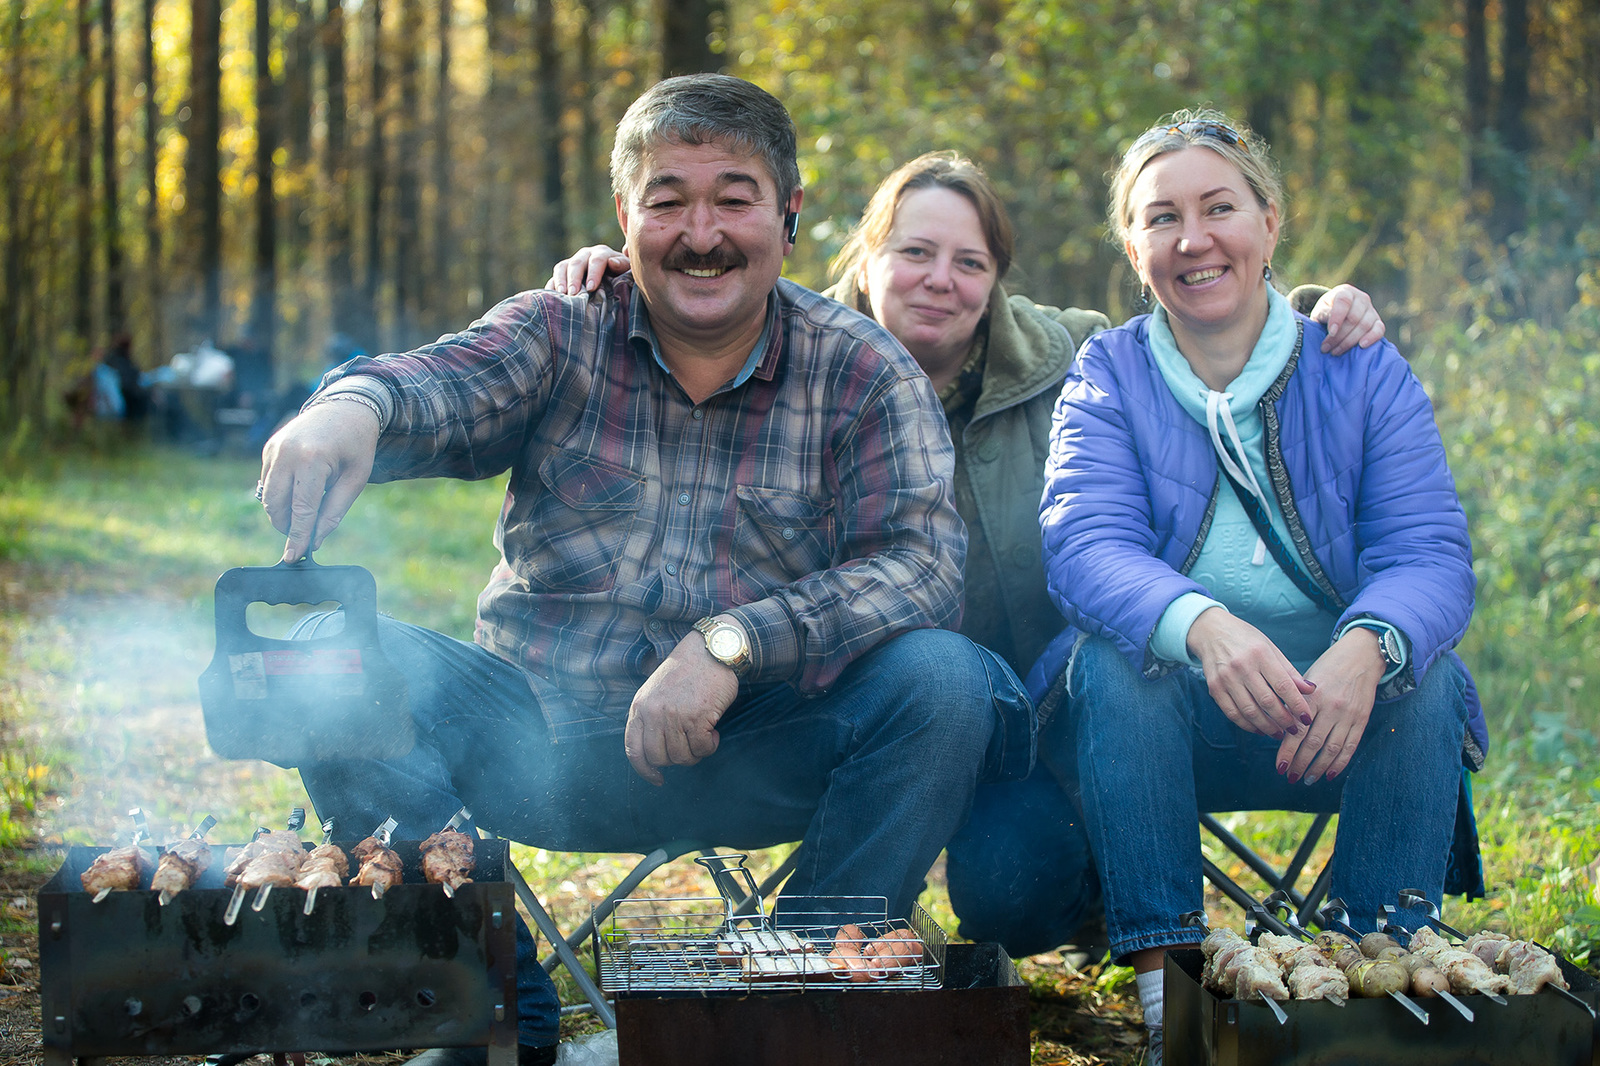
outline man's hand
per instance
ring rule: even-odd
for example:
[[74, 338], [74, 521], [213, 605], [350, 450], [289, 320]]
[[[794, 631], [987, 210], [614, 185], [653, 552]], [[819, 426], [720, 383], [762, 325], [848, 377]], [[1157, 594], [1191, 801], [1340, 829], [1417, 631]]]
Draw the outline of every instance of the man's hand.
[[567, 295], [596, 291], [606, 275], [624, 273], [632, 267], [625, 249], [619, 252], [606, 245], [598, 245], [582, 248], [555, 266], [551, 277], [543, 287]]
[[1304, 779], [1308, 784], [1338, 775], [1347, 767], [1362, 738], [1374, 704], [1376, 689], [1386, 667], [1379, 645], [1378, 635], [1369, 628], [1352, 627], [1309, 668], [1306, 675], [1318, 686], [1309, 699], [1314, 714], [1312, 725], [1302, 736], [1285, 737], [1277, 758], [1277, 769], [1293, 782]]
[[1314, 690], [1271, 641], [1255, 627], [1219, 607], [1211, 607], [1201, 613], [1191, 626], [1187, 638], [1188, 648], [1201, 664], [1211, 696], [1227, 717], [1242, 729], [1267, 736], [1295, 738], [1313, 719], [1305, 694]]
[[1325, 353], [1341, 354], [1355, 347], [1375, 344], [1386, 335], [1385, 325], [1366, 292], [1349, 284], [1341, 284], [1325, 292], [1314, 307], [1309, 317], [1327, 327], [1327, 335], [1320, 349]]
[[288, 537], [282, 561], [294, 562], [318, 548], [341, 520], [369, 480], [380, 431], [378, 416], [366, 405], [351, 401], [329, 401], [312, 407], [286, 424], [268, 441], [263, 451], [262, 500], [273, 526]]
[[658, 767], [673, 765], [691, 766], [714, 753], [720, 740], [715, 725], [737, 697], [739, 686], [735, 672], [709, 655], [702, 635], [697, 630], [686, 635], [639, 689], [631, 705], [625, 732], [625, 752], [636, 773], [658, 787], [665, 781]]

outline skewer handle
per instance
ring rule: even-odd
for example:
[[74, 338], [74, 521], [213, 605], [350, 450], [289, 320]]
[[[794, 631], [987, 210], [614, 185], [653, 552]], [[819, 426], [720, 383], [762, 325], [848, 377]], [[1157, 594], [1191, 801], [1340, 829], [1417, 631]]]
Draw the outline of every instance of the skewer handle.
[[136, 845], [142, 840], [149, 837], [148, 825], [145, 813], [141, 807], [133, 807], [127, 813], [136, 822], [131, 842]]
[[387, 848], [390, 844], [391, 835], [398, 824], [394, 817], [389, 817], [370, 834], [382, 845]]
[[296, 806], [292, 808], [289, 816], [286, 822], [286, 829], [293, 832], [297, 832], [304, 826], [306, 817], [305, 808]]
[[444, 826], [444, 830], [450, 831], [457, 830], [471, 818], [471, 811], [465, 806], [464, 806], [454, 814]]
[[203, 839], [211, 829], [215, 827], [217, 820], [214, 816], [207, 814], [204, 818], [190, 835], [190, 838], [198, 840]]

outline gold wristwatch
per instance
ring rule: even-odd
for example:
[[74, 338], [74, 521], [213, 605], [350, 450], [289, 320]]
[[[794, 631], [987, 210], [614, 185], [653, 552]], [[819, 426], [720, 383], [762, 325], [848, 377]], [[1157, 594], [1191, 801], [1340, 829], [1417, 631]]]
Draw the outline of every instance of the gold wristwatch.
[[752, 667], [751, 646], [742, 626], [733, 621], [710, 615], [694, 623], [693, 628], [703, 635], [708, 653], [743, 679]]

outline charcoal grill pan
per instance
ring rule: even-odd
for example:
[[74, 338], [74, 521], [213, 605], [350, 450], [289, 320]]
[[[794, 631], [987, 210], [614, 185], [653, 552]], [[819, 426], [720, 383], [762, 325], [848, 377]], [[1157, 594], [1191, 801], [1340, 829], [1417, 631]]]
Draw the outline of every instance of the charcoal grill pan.
[[[199, 679], [199, 692], [209, 743], [218, 756], [233, 759], [260, 758], [288, 768], [329, 758], [348, 758], [356, 750], [373, 759], [397, 758], [409, 752], [415, 740], [405, 679], [385, 658], [378, 644], [375, 582], [370, 572], [357, 565], [319, 565], [309, 555], [295, 564], [232, 568], [220, 576], [215, 589], [216, 652]], [[246, 612], [250, 604], [316, 604], [332, 601], [343, 605], [344, 631], [308, 640], [283, 640], [256, 634], [247, 625]]]
[[285, 887], [272, 891], [261, 913], [245, 907], [233, 927], [221, 921], [232, 891], [223, 886], [222, 861], [213, 862], [196, 887], [177, 894], [166, 908], [150, 890], [112, 892], [98, 905], [80, 886], [79, 876], [105, 848], [70, 848], [63, 866], [38, 893], [42, 1036], [45, 1066], [66, 1066], [73, 1057], [220, 1054], [307, 1051], [342, 1052], [477, 1045], [491, 1048], [490, 1065], [515, 1063], [516, 1030], [513, 896], [505, 875], [508, 846], [503, 840], [480, 840], [474, 881], [461, 886], [452, 900], [423, 879], [417, 842], [394, 842], [408, 882], [392, 887], [378, 901], [362, 886], [321, 889], [312, 916], [303, 915], [304, 891]]

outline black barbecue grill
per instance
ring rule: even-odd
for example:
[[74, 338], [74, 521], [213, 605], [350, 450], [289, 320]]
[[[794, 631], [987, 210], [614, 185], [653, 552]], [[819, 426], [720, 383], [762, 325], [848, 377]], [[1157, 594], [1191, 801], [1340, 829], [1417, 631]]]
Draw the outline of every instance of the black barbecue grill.
[[75, 1056], [213, 1055], [316, 1051], [345, 1052], [475, 1045], [488, 1047], [489, 1066], [512, 1066], [516, 1060], [514, 907], [505, 840], [477, 841], [475, 879], [447, 898], [441, 886], [424, 883], [417, 842], [394, 841], [406, 879], [375, 900], [366, 886], [321, 889], [308, 916], [304, 890], [275, 888], [259, 912], [245, 905], [232, 926], [223, 921], [233, 891], [223, 886], [222, 862], [214, 862], [194, 887], [162, 906], [153, 890], [111, 892], [99, 903], [81, 889], [80, 876], [106, 848], [73, 847], [59, 871], [38, 893], [42, 1025], [45, 1066], [67, 1066]]

